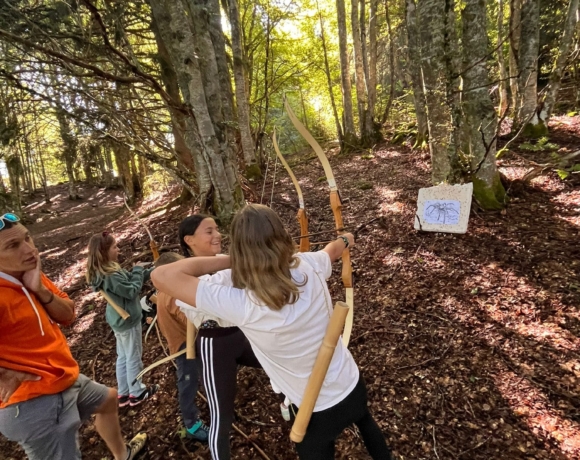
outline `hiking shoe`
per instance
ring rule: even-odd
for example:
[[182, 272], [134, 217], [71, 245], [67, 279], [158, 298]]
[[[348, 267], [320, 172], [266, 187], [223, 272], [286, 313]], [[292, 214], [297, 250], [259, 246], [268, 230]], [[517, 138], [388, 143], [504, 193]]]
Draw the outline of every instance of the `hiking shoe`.
[[147, 433], [138, 433], [127, 445], [127, 455], [126, 460], [132, 460], [136, 458], [139, 453], [143, 448], [146, 442], [147, 438]]
[[186, 438], [202, 442], [208, 442], [209, 427], [206, 425], [200, 419], [191, 427], [186, 429]]
[[147, 399], [151, 398], [159, 389], [159, 385], [154, 384], [150, 386], [144, 390], [142, 394], [139, 396], [135, 396], [131, 395], [129, 398], [129, 403], [131, 407], [137, 406]]
[[130, 397], [125, 395], [118, 395], [118, 406], [120, 407], [124, 407], [130, 404]]

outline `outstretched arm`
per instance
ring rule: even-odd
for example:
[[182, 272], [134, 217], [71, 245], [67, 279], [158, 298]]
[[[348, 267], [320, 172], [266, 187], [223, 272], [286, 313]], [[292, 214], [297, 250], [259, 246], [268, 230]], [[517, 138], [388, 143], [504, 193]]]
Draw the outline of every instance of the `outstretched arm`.
[[350, 233], [343, 234], [334, 241], [326, 245], [323, 251], [328, 253], [330, 258], [331, 262], [334, 262], [340, 258], [343, 252], [346, 248], [346, 245], [344, 241], [341, 237], [343, 236], [346, 237], [349, 243], [347, 248], [351, 249], [355, 244], [354, 236]]
[[230, 256], [219, 256], [221, 257], [211, 256], [209, 257], [194, 257], [182, 260], [155, 268], [151, 274], [151, 279], [156, 288], [172, 297], [179, 299], [193, 306], [196, 306], [196, 297], [199, 281], [198, 277], [203, 275], [230, 268]]

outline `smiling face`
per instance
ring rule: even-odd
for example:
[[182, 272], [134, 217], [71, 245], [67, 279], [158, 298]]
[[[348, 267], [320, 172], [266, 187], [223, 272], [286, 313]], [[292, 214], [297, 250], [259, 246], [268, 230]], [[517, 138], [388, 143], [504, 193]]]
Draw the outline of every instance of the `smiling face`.
[[18, 279], [26, 272], [35, 268], [38, 260], [38, 252], [28, 231], [23, 225], [15, 225], [8, 229], [0, 230], [0, 271], [10, 275]]
[[213, 218], [205, 218], [198, 226], [193, 235], [186, 235], [184, 239], [194, 256], [215, 256], [221, 252], [221, 240], [222, 236], [219, 232], [218, 227]]

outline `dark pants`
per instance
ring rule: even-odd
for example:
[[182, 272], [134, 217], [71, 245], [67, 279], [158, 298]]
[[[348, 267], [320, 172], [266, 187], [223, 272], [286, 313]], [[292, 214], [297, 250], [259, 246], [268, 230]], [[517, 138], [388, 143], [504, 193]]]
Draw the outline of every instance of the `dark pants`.
[[203, 374], [204, 384], [211, 416], [210, 430], [208, 442], [213, 460], [230, 460], [230, 432], [234, 417], [234, 403], [236, 392], [237, 365], [261, 368], [246, 337], [237, 327], [226, 328], [199, 329], [197, 340], [198, 351], [203, 363]]
[[313, 413], [304, 438], [302, 442], [295, 444], [300, 460], [334, 460], [335, 440], [345, 428], [354, 423], [359, 429], [365, 445], [369, 453], [374, 460], [392, 460], [392, 456], [382, 432], [370, 413], [367, 404], [367, 393], [364, 379], [360, 376], [358, 383], [351, 393], [343, 401], [328, 409]]
[[[197, 421], [199, 417], [199, 411], [195, 403], [196, 394], [198, 389], [200, 369], [201, 364], [199, 359], [188, 360], [185, 354], [176, 357], [177, 373], [177, 380], [179, 404], [184, 424], [186, 428], [191, 428]], [[181, 350], [185, 348], [186, 344], [184, 342], [179, 349]]]

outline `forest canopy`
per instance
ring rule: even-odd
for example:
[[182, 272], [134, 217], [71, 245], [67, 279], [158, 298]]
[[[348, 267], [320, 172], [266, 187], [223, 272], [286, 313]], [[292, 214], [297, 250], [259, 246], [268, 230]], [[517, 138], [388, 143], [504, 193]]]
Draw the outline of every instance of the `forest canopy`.
[[0, 174], [0, 205], [3, 210], [19, 210], [26, 195], [43, 188], [48, 201], [47, 185], [67, 181], [71, 200], [79, 197], [74, 185], [81, 181], [121, 187], [130, 202], [147, 188], [147, 180], [156, 172], [182, 185], [185, 197], [193, 195], [200, 207], [228, 220], [244, 201], [244, 190], [262, 174], [273, 151], [270, 138], [276, 126], [283, 154], [304, 152], [306, 144], [290, 124], [282, 103], [286, 98], [305, 126], [322, 143], [338, 146], [343, 153], [371, 149], [384, 139], [430, 150], [433, 184], [474, 182], [474, 198], [482, 209], [503, 209], [507, 198], [496, 164], [498, 138], [518, 137], [536, 142], [549, 135], [549, 119], [556, 114], [576, 113], [580, 100], [578, 0], [387, 0], [317, 1], [239, 0], [158, 0], [117, 2], [112, 0], [4, 0], [0, 6]]

